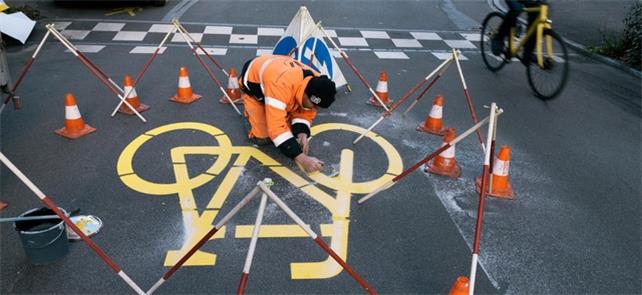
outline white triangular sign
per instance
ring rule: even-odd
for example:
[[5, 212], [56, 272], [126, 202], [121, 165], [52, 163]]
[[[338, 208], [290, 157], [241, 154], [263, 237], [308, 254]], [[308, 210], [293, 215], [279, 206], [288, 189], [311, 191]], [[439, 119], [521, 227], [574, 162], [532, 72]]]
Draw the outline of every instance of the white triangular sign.
[[347, 82], [343, 74], [329, 48], [323, 39], [324, 35], [317, 26], [306, 7], [302, 5], [289, 25], [284, 34], [274, 47], [273, 54], [284, 55], [290, 55], [304, 64], [308, 65], [323, 74], [331, 78], [335, 83], [337, 87], [345, 86]]

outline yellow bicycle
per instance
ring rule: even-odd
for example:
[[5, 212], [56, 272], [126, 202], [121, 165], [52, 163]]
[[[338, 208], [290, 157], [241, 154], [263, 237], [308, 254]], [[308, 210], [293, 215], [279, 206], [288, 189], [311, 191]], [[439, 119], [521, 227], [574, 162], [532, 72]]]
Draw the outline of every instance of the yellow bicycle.
[[[567, 48], [561, 38], [552, 28], [551, 22], [548, 18], [549, 4], [543, 0], [536, 7], [525, 7], [521, 13], [537, 13], [537, 17], [527, 28], [525, 33], [520, 34], [520, 23], [510, 29], [508, 36], [503, 43], [504, 48], [499, 55], [492, 54], [491, 43], [504, 20], [506, 14], [498, 12], [490, 12], [483, 21], [481, 33], [481, 45], [482, 57], [485, 64], [491, 71], [496, 72], [515, 58], [526, 62], [528, 82], [531, 88], [540, 99], [547, 100], [556, 97], [562, 90], [568, 78], [569, 65]], [[534, 52], [524, 52], [524, 47], [531, 38], [535, 38]]]

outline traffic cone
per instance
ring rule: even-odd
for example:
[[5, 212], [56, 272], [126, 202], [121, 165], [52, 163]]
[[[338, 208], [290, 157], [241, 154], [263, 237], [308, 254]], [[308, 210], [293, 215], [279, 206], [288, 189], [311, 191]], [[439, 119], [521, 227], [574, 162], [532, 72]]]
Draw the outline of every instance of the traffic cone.
[[74, 96], [70, 93], [67, 93], [65, 100], [65, 127], [59, 129], [54, 132], [64, 137], [71, 139], [76, 139], [80, 137], [95, 131], [96, 129], [84, 123], [82, 117], [76, 104]]
[[191, 86], [188, 75], [188, 70], [184, 67], [180, 67], [179, 73], [179, 77], [177, 93], [176, 95], [170, 98], [170, 100], [176, 102], [180, 103], [187, 104], [191, 103], [201, 98], [202, 96], [193, 92]]
[[[514, 199], [514, 194], [509, 179], [510, 153], [511, 150], [509, 146], [503, 145], [500, 150], [496, 159], [493, 165], [492, 180], [490, 183], [490, 191], [488, 195], [500, 198]], [[481, 185], [481, 177], [476, 177], [476, 189], [479, 193]]]
[[443, 111], [443, 106], [444, 102], [443, 96], [439, 95], [433, 100], [433, 105], [430, 112], [423, 125], [419, 125], [415, 130], [420, 131], [441, 136], [445, 134], [446, 130], [442, 123]]
[[[228, 83], [226, 91], [227, 94], [234, 103], [238, 104], [242, 104], [241, 93], [238, 81], [237, 72], [235, 68], [230, 68], [229, 72], [229, 76]], [[220, 103], [227, 104], [231, 104], [224, 94], [219, 100]]]
[[[384, 71], [382, 71], [379, 76], [379, 79], [376, 87], [375, 92], [384, 104], [388, 107], [392, 104], [393, 101], [389, 99], [388, 90], [388, 82], [387, 73]], [[383, 107], [379, 101], [373, 96], [371, 96], [367, 103], [374, 106], [379, 107]]]
[[4, 202], [0, 201], [0, 210], [2, 210], [7, 207], [8, 207], [8, 204]]
[[[133, 82], [129, 75], [125, 75], [123, 84], [124, 86], [124, 93], [130, 92], [126, 100], [138, 113], [142, 113], [150, 108], [147, 104], [141, 104], [137, 96], [136, 90], [135, 90]], [[123, 103], [117, 112], [119, 112], [130, 115], [136, 114], [127, 105]]]
[[453, 286], [450, 290], [448, 294], [449, 295], [468, 295], [469, 293], [469, 280], [466, 276], [461, 276], [456, 279], [456, 281]]
[[[446, 176], [453, 178], [458, 178], [461, 174], [461, 170], [459, 166], [456, 161], [455, 154], [455, 146], [452, 146], [442, 152], [438, 155], [431, 161], [425, 165], [424, 172], [428, 172], [439, 175]], [[447, 144], [454, 140], [456, 136], [456, 132], [454, 128], [448, 128], [443, 140], [442, 146]]]

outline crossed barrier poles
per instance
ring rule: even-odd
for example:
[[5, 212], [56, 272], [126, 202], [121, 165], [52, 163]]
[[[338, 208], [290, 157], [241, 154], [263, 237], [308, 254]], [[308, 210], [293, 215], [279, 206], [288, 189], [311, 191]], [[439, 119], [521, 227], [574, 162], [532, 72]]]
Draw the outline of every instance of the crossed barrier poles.
[[469, 295], [473, 295], [475, 286], [477, 265], [478, 265], [478, 259], [480, 244], [485, 198], [486, 192], [489, 182], [490, 166], [491, 158], [494, 152], [495, 141], [497, 125], [497, 113], [496, 115], [497, 106], [493, 101], [490, 108], [491, 109], [489, 119], [487, 138], [486, 145], [492, 147], [485, 151], [484, 163], [483, 167], [482, 176], [481, 187], [479, 195], [479, 200], [473, 247], [470, 274]]
[[[353, 141], [353, 145], [357, 143], [370, 131], [387, 117], [414, 93], [426, 82], [432, 79], [431, 83], [428, 86], [411, 105], [404, 113], [405, 114], [409, 112], [423, 96], [436, 82], [448, 68], [453, 61], [457, 64], [457, 68], [469, 109], [474, 124], [478, 123], [477, 117], [464, 79], [463, 72], [459, 63], [459, 56], [461, 53], [458, 49], [453, 49], [452, 54], [448, 59], [441, 64], [427, 76], [418, 82], [400, 99], [382, 114], [379, 119], [368, 128]], [[477, 129], [476, 131], [482, 150], [486, 151], [482, 138], [481, 132]], [[438, 75], [433, 78], [436, 73]]]
[[249, 250], [246, 259], [243, 271], [237, 292], [243, 294], [246, 286], [253, 257], [259, 230], [265, 205], [268, 197], [279, 207], [323, 249], [328, 254], [354, 279], [370, 294], [377, 294], [374, 288], [372, 287], [357, 273], [333, 250], [297, 215], [269, 188], [274, 184], [271, 179], [267, 178], [258, 182], [255, 188], [251, 191], [234, 207], [209, 231], [169, 270], [148, 290], [146, 294], [152, 294], [165, 282], [201, 247], [221, 228], [224, 226], [246, 205], [260, 192], [262, 192], [262, 197]]
[[[190, 40], [194, 40], [189, 34], [182, 26], [177, 19], [173, 19], [172, 23], [178, 30], [181, 35], [192, 51], [195, 57], [203, 67], [207, 73], [214, 83], [218, 86], [220, 90], [228, 100], [230, 104], [238, 114], [239, 116], [243, 117], [242, 113], [234, 103], [225, 90], [224, 86], [220, 81], [214, 74], [210, 68], [202, 59], [199, 55], [197, 50], [194, 46]], [[197, 46], [208, 56], [210, 60], [215, 60], [199, 45]], [[221, 70], [223, 70], [218, 63], [214, 62]], [[228, 73], [224, 71], [225, 75]]]
[[[157, 56], [164, 44], [172, 33], [176, 32], [176, 28], [172, 28], [172, 30], [168, 31], [160, 43], [156, 48], [152, 54], [152, 55], [144, 65], [137, 75], [133, 83], [133, 86], [125, 93], [124, 97], [128, 97], [134, 91], [135, 87], [138, 83], [151, 64]], [[111, 114], [113, 118], [121, 106], [125, 101], [121, 101], [114, 109]]]
[[55, 28], [52, 24], [46, 25], [47, 31], [45, 35], [30, 58], [25, 65], [18, 78], [12, 88], [11, 93], [4, 101], [0, 109], [0, 113], [4, 109], [9, 100], [15, 96], [15, 93], [39, 54], [49, 36], [52, 35], [57, 39], [75, 56], [108, 88], [123, 102], [144, 122], [146, 122], [145, 118], [140, 115], [125, 99], [121, 94], [122, 90], [119, 86], [92, 62], [59, 32]]
[[138, 295], [146, 294], [107, 254], [78, 228], [63, 212], [58, 209], [58, 206], [37, 187], [0, 151], [0, 161], [8, 167], [42, 202], [56, 214], [60, 218], [64, 221], [66, 225], [74, 231], [119, 277], [124, 280], [126, 284], [132, 288]]
[[[396, 184], [400, 180], [409, 174], [441, 153], [454, 145], [482, 127], [484, 124], [488, 123], [497, 116], [501, 115], [504, 111], [500, 108], [494, 107], [491, 106], [491, 111], [489, 116], [480, 121], [476, 124], [458, 136], [450, 142], [445, 144], [409, 168], [369, 194], [365, 196], [358, 200], [358, 203], [361, 204], [380, 192], [389, 188]], [[488, 149], [487, 152], [491, 152]]]
[[355, 74], [366, 87], [377, 101], [378, 101], [385, 110], [385, 111], [389, 111], [389, 109], [386, 105], [376, 93], [375, 91], [369, 83], [363, 76], [350, 60], [347, 54], [339, 47], [337, 45], [334, 41], [324, 29], [320, 22], [316, 25], [328, 40], [329, 39], [334, 48], [337, 50], [344, 60]]
[[[130, 103], [126, 101], [125, 96], [122, 95], [123, 89], [108, 76], [97, 66], [94, 64], [68, 40], [55, 28], [53, 24], [45, 25], [49, 33], [50, 33], [57, 39], [75, 56], [111, 91], [120, 99], [121, 103], [125, 103], [126, 106], [132, 110], [132, 112], [144, 122], [148, 122]], [[45, 35], [46, 38], [49, 35]]]

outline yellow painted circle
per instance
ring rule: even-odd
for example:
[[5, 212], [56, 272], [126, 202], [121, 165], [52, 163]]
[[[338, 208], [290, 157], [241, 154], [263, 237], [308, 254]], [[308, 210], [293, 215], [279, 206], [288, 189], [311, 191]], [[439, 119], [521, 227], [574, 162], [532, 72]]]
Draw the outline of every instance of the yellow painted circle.
[[[117, 172], [123, 182], [129, 187], [139, 192], [154, 195], [165, 195], [176, 194], [182, 189], [195, 189], [208, 182], [223, 171], [230, 161], [232, 154], [232, 145], [228, 136], [224, 134], [221, 130], [213, 126], [207, 124], [194, 122], [182, 122], [162, 126], [151, 130], [133, 140], [123, 151], [119, 157], [117, 164]], [[197, 130], [211, 135], [218, 143], [221, 148], [221, 152], [216, 160], [211, 167], [207, 169], [207, 174], [203, 173], [195, 177], [189, 179], [188, 183], [156, 183], [145, 180], [136, 174], [133, 167], [133, 159], [136, 153], [142, 145], [156, 136], [169, 132], [179, 130]]]
[[[403, 163], [400, 155], [393, 145], [384, 138], [373, 132], [368, 132], [366, 137], [378, 144], [385, 153], [389, 164], [388, 168], [385, 174], [376, 179], [368, 181], [350, 183], [347, 189], [345, 183], [341, 183], [338, 178], [332, 178], [322, 173], [315, 173], [307, 174], [310, 178], [323, 185], [332, 189], [338, 190], [340, 188], [345, 191], [363, 194], [369, 193], [382, 186], [403, 171]], [[314, 136], [323, 132], [330, 131], [335, 131], [339, 130], [353, 132], [357, 134], [361, 134], [367, 130], [353, 125], [338, 123], [327, 123], [313, 126], [311, 129], [311, 135]]]

